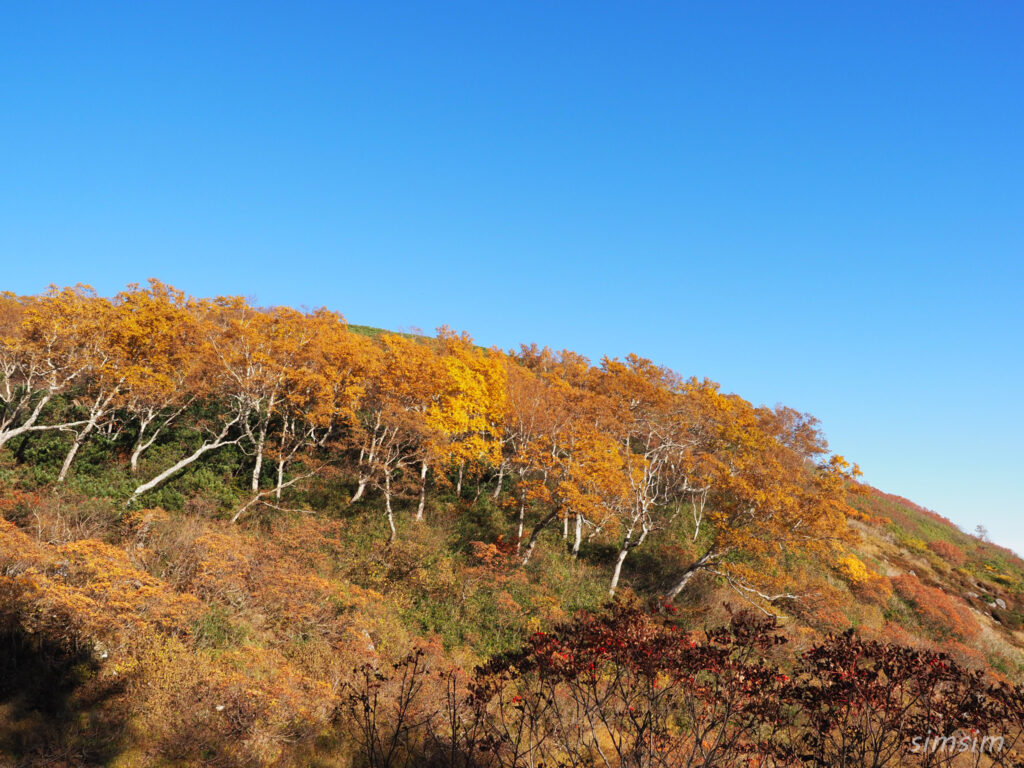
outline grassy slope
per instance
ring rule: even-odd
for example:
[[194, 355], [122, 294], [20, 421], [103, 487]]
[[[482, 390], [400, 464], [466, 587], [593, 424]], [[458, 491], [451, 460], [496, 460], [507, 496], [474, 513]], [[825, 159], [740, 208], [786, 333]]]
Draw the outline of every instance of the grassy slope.
[[[869, 488], [867, 494], [857, 499], [856, 506], [868, 517], [863, 523], [853, 523], [861, 532], [861, 542], [855, 549], [868, 566], [892, 580], [914, 578], [926, 588], [939, 591], [948, 597], [957, 611], [966, 608], [965, 616], [976, 622], [980, 630], [976, 635], [958, 639], [976, 652], [972, 660], [989, 664], [1002, 673], [1016, 678], [1023, 672], [1021, 650], [1024, 644], [1024, 562], [1010, 550], [963, 532], [949, 520], [906, 499]], [[930, 629], [910, 600], [898, 590], [886, 610], [890, 619], [912, 635], [942, 639], [942, 633]]]

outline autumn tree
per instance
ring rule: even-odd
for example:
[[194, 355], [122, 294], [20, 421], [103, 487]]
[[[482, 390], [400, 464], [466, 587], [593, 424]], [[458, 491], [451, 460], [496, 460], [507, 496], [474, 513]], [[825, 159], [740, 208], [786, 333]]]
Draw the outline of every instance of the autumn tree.
[[[524, 566], [530, 561], [542, 533], [557, 519], [563, 520], [563, 536], [568, 537], [568, 520], [574, 503], [583, 515], [582, 507], [593, 499], [593, 494], [574, 484], [579, 482], [590, 483], [591, 479], [584, 477], [584, 466], [600, 463], [595, 426], [591, 423], [592, 397], [583, 386], [590, 372], [589, 361], [567, 351], [556, 354], [547, 349], [523, 346], [517, 358], [523, 369], [509, 371], [507, 428], [504, 443], [509, 465], [514, 473], [518, 508], [517, 553], [522, 553]], [[529, 536], [524, 539], [525, 513], [530, 507], [541, 510], [532, 525]], [[602, 474], [590, 491], [607, 484], [608, 474]], [[588, 452], [588, 448], [596, 448], [598, 453]]]
[[141, 457], [158, 439], [197, 399], [203, 383], [197, 379], [203, 371], [198, 346], [198, 324], [193, 300], [174, 287], [151, 278], [146, 289], [134, 284], [116, 297], [117, 321], [110, 333], [111, 342], [125, 362], [125, 394], [120, 409], [124, 419], [136, 429], [129, 460], [131, 473], [136, 475]]
[[678, 395], [680, 381], [675, 373], [636, 355], [628, 355], [624, 361], [605, 359], [595, 385], [609, 409], [608, 429], [618, 442], [625, 464], [629, 492], [625, 503], [616, 508], [622, 535], [608, 592], [614, 596], [621, 574], [623, 563], [630, 552], [644, 543], [653, 531], [668, 524], [675, 516], [686, 493], [696, 490], [685, 471], [684, 455], [693, 443]]
[[57, 289], [54, 285], [43, 295], [35, 297], [17, 297], [7, 292], [0, 299], [0, 401], [0, 447], [16, 437], [42, 431], [65, 430], [83, 426], [88, 420], [59, 416], [49, 424], [41, 421], [44, 411], [57, 396], [67, 393], [81, 381], [95, 361], [88, 352], [89, 340], [96, 331], [95, 311], [102, 301], [89, 286], [79, 285], [72, 288]]
[[293, 359], [285, 378], [282, 398], [279, 404], [279, 425], [273, 450], [276, 469], [275, 494], [279, 499], [286, 465], [304, 450], [325, 445], [332, 436], [355, 428], [358, 411], [376, 361], [376, 356], [369, 340], [348, 330], [343, 318], [335, 313], [321, 310], [303, 318], [307, 328], [307, 339]]
[[[275, 466], [275, 482], [272, 490], [262, 491], [256, 486], [251, 500], [236, 511], [233, 520], [237, 519], [256, 503], [266, 504], [265, 498], [271, 494], [280, 503], [283, 489], [317, 473], [338, 459], [345, 449], [345, 441], [358, 426], [358, 412], [377, 361], [376, 349], [370, 340], [349, 331], [343, 319], [337, 314], [321, 310], [298, 318], [305, 327], [301, 337], [302, 341], [288, 358], [278, 385], [277, 396], [272, 408], [273, 418], [260, 428], [265, 450]], [[305, 470], [285, 481], [286, 468], [294, 461], [303, 461], [307, 466]], [[314, 452], [329, 454], [312, 462]]]
[[390, 531], [390, 541], [396, 536], [393, 505], [393, 485], [400, 468], [416, 463], [423, 465], [423, 449], [438, 439], [429, 417], [432, 408], [437, 406], [440, 396], [436, 384], [446, 374], [437, 354], [429, 344], [388, 333], [380, 340], [381, 356], [368, 381], [366, 394], [358, 410], [358, 421], [353, 437], [359, 452], [358, 464], [359, 480], [353, 502], [361, 498], [368, 483], [373, 483], [384, 493], [386, 514]]
[[669, 600], [676, 598], [699, 572], [715, 573], [744, 596], [770, 602], [795, 596], [787, 592], [771, 593], [756, 563], [796, 552], [824, 551], [849, 538], [846, 516], [852, 512], [847, 500], [848, 484], [860, 471], [840, 456], [827, 456], [827, 444], [810, 421], [774, 410], [754, 407], [739, 397], [723, 395], [714, 383], [690, 381], [685, 390], [696, 418], [693, 429], [700, 434], [701, 450], [694, 458], [702, 479], [710, 488], [706, 506], [695, 520], [693, 539], [702, 549], [667, 593]]
[[[554, 466], [553, 448], [557, 443], [556, 439], [569, 415], [567, 399], [568, 385], [519, 363], [513, 356], [505, 358], [506, 372], [506, 413], [501, 436], [502, 457], [500, 461], [499, 479], [507, 472], [514, 478], [514, 501], [517, 511], [516, 553], [520, 552], [523, 538], [528, 503], [550, 503], [550, 493], [546, 481]], [[500, 479], [496, 490], [501, 490]]]
[[[428, 422], [437, 439], [428, 449], [435, 459], [455, 468], [458, 476], [456, 491], [460, 495], [466, 466], [477, 475], [501, 463], [501, 435], [506, 406], [506, 371], [497, 351], [475, 348], [468, 334], [457, 335], [446, 327], [438, 328], [437, 338], [444, 375], [439, 384], [439, 396], [428, 412]], [[425, 477], [427, 460], [422, 463], [421, 472]], [[421, 505], [417, 517], [423, 515]]]
[[200, 444], [178, 460], [135, 489], [128, 503], [133, 502], [146, 492], [157, 487], [210, 452], [242, 441], [246, 435], [246, 421], [250, 416], [258, 391], [255, 383], [261, 379], [263, 358], [258, 354], [259, 344], [256, 335], [266, 320], [241, 297], [221, 297], [214, 300], [200, 300], [192, 303], [192, 312], [196, 326], [195, 373], [196, 399], [202, 405], [195, 426], [204, 438]]
[[231, 316], [228, 337], [235, 341], [221, 359], [231, 378], [238, 382], [239, 396], [248, 401], [247, 416], [241, 422], [246, 438], [246, 445], [254, 457], [249, 484], [253, 493], [258, 493], [268, 436], [272, 426], [279, 419], [281, 407], [287, 396], [286, 385], [302, 379], [296, 376], [299, 358], [306, 354], [306, 348], [313, 340], [315, 329], [300, 312], [288, 308], [276, 307], [260, 311], [240, 312]]

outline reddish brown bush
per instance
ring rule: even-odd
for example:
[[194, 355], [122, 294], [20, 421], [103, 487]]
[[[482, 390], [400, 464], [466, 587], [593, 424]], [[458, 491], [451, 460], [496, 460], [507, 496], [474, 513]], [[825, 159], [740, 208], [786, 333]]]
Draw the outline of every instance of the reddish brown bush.
[[921, 751], [921, 739], [938, 734], [986, 733], [1004, 737], [1003, 749], [977, 752], [978, 765], [1013, 765], [1024, 722], [1024, 688], [994, 684], [979, 671], [969, 671], [944, 654], [888, 642], [863, 640], [851, 631], [829, 637], [786, 665], [781, 646], [784, 641], [772, 621], [741, 614], [728, 626], [698, 634], [680, 631], [668, 617], [621, 604], [605, 615], [584, 615], [547, 633], [533, 633], [519, 651], [497, 656], [474, 672], [463, 700], [458, 673], [436, 674], [418, 651], [396, 665], [365, 666], [344, 699], [368, 765], [378, 768], [412, 765], [475, 767], [537, 765], [562, 766], [643, 766], [647, 768], [829, 766], [918, 766], [932, 768], [959, 765], [957, 751]]
[[924, 584], [916, 577], [908, 574], [896, 577], [892, 581], [898, 595], [911, 605], [922, 624], [932, 635], [941, 639], [949, 638], [967, 641], [977, 637], [981, 633], [981, 628], [966, 605], [951, 597], [941, 590]]
[[965, 564], [968, 559], [966, 553], [958, 546], [950, 542], [942, 540], [929, 542], [927, 546], [934, 553], [950, 565], [955, 567]]

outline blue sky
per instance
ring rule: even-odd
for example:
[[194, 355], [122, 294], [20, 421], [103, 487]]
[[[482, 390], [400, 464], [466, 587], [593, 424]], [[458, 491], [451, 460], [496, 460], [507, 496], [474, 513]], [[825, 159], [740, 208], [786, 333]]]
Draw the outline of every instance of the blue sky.
[[834, 449], [861, 463], [869, 482], [931, 507], [969, 529], [984, 523], [995, 541], [1024, 551], [1022, 357], [1024, 337], [1024, 6], [1017, 2], [840, 3], [590, 3], [5, 3], [0, 19], [0, 288], [31, 294], [52, 283], [88, 282], [105, 294], [153, 275], [198, 295], [244, 293], [266, 304], [327, 305], [355, 322], [393, 328], [450, 325], [503, 348], [532, 341], [597, 357], [637, 352], [686, 374], [709, 376], [756, 403], [784, 403], [819, 416]]

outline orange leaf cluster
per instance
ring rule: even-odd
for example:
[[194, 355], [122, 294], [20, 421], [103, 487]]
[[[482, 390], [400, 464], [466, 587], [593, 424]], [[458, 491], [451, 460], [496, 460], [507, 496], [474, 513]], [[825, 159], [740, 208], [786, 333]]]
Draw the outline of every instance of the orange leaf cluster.
[[911, 605], [923, 625], [936, 637], [958, 639], [962, 641], [970, 641], [980, 634], [981, 628], [966, 605], [950, 596], [940, 589], [926, 585], [915, 576], [907, 574], [893, 578], [892, 582], [897, 594]]

